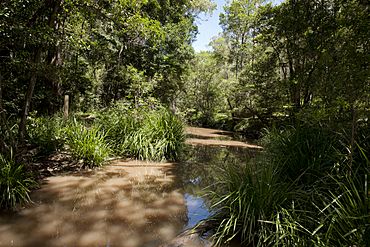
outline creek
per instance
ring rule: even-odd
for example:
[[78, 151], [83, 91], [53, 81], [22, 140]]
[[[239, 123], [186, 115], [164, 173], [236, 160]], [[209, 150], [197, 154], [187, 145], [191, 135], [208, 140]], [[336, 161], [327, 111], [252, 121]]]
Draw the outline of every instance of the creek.
[[184, 237], [183, 232], [209, 216], [209, 206], [203, 196], [204, 188], [214, 183], [215, 173], [218, 167], [229, 162], [245, 162], [251, 158], [259, 147], [245, 142], [233, 141], [228, 132], [209, 129], [195, 128], [187, 128], [188, 137], [186, 154], [179, 163], [149, 162], [134, 160], [117, 160], [103, 167], [93, 171], [67, 173], [45, 179], [40, 188], [31, 194], [33, 204], [13, 213], [0, 213], [0, 246], [74, 246], [78, 247], [93, 246], [145, 247], [166, 246], [211, 246], [209, 240], [198, 237]]

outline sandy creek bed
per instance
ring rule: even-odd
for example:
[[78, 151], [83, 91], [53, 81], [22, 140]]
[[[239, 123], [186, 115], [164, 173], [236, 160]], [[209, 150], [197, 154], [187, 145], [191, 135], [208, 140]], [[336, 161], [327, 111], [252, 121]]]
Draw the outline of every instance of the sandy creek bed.
[[195, 157], [183, 164], [146, 162], [134, 160], [117, 160], [106, 166], [91, 172], [60, 175], [45, 179], [40, 189], [32, 193], [33, 204], [15, 213], [1, 213], [0, 220], [0, 246], [64, 246], [68, 247], [103, 246], [135, 247], [168, 246], [210, 246], [210, 242], [195, 236], [178, 235], [208, 215], [206, 203], [197, 196], [197, 191], [207, 184], [207, 168], [205, 164], [227, 148], [233, 149], [237, 156], [241, 153], [241, 159], [246, 159], [250, 156], [249, 151], [260, 147], [249, 143], [233, 141], [229, 136], [229, 132], [199, 128], [187, 128], [187, 132], [191, 138], [187, 138], [187, 144], [193, 147], [192, 155]]

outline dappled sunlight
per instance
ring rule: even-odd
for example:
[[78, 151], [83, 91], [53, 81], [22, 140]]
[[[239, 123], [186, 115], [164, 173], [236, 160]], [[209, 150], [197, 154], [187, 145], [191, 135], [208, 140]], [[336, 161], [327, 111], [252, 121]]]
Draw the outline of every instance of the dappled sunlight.
[[[201, 190], [213, 183], [219, 169], [223, 164], [231, 162], [244, 162], [254, 155], [256, 149], [245, 148], [247, 144], [230, 140], [225, 141], [219, 140], [225, 135], [229, 136], [230, 132], [198, 128], [189, 128], [194, 135], [203, 135], [202, 139], [191, 139], [187, 141], [192, 144], [199, 142], [200, 145], [190, 145], [185, 159], [178, 164], [166, 162], [154, 162], [126, 159], [116, 160], [101, 168], [51, 177], [44, 180], [41, 188], [31, 194], [33, 204], [13, 214], [5, 214], [0, 217], [0, 246], [121, 246], [125, 247], [178, 246], [190, 246], [199, 247], [212, 246], [209, 241], [200, 237], [198, 233], [190, 233], [187, 229], [194, 226], [210, 214], [207, 203], [204, 198], [199, 197]], [[214, 142], [221, 145], [209, 145]], [[223, 141], [231, 145], [222, 145]], [[203, 145], [202, 141], [208, 141]]]
[[262, 149], [262, 147], [248, 142], [245, 142], [232, 140], [233, 133], [232, 132], [214, 129], [201, 128], [193, 127], [186, 127], [186, 133], [191, 137], [186, 140], [186, 144], [195, 145], [206, 145], [210, 146], [231, 147], [238, 147], [254, 149]]
[[189, 126], [185, 128], [186, 133], [195, 137], [203, 139], [206, 138], [211, 139], [209, 138], [214, 138], [218, 139], [228, 137], [231, 139], [233, 133], [229, 131], [214, 129], [205, 128], [195, 127], [191, 127]]
[[173, 164], [167, 163], [149, 163], [137, 161], [119, 161], [99, 170], [91, 176], [72, 175], [52, 177], [48, 178], [43, 186], [32, 194], [33, 205], [22, 210], [17, 214], [1, 216], [0, 221], [0, 246], [131, 246], [135, 247], [150, 246], [157, 246], [172, 239], [180, 233], [187, 221], [185, 201], [182, 194], [172, 186], [175, 177], [172, 172]]

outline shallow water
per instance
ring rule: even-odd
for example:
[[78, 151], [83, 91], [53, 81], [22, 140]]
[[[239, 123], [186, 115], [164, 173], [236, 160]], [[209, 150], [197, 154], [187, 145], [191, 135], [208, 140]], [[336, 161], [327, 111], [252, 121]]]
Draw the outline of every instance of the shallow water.
[[[40, 189], [32, 193], [33, 204], [15, 213], [1, 213], [0, 220], [0, 246], [106, 246], [147, 247], [163, 245], [174, 240], [184, 230], [195, 225], [201, 220], [206, 218], [209, 214], [207, 202], [200, 197], [205, 187], [212, 184], [217, 167], [229, 162], [244, 162], [253, 156], [254, 150], [238, 146], [217, 145], [209, 144], [190, 143], [186, 156], [180, 164], [147, 162], [132, 160], [124, 160], [116, 161], [102, 168], [91, 173], [82, 173], [51, 177], [46, 179]], [[207, 246], [201, 240], [191, 246]]]

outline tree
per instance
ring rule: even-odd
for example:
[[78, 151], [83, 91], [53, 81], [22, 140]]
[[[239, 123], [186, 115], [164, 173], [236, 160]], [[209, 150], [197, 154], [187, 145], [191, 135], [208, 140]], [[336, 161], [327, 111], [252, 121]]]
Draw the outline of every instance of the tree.
[[37, 0], [17, 1], [8, 0], [0, 2], [0, 51], [1, 59], [0, 78], [0, 108], [2, 119], [19, 117], [19, 140], [22, 144], [27, 137], [26, 129], [28, 112], [36, 111], [40, 114], [52, 114], [61, 109], [64, 94], [69, 94], [74, 108], [84, 106], [85, 110], [90, 107], [96, 107], [102, 104], [108, 105], [113, 101], [127, 97], [146, 97], [151, 94], [167, 103], [173, 101], [174, 95], [181, 87], [183, 74], [189, 61], [194, 54], [190, 44], [196, 35], [195, 16], [202, 11], [209, 11], [213, 5], [209, 0], [193, 0], [169, 1], [165, 0], [133, 1], [93, 1], [51, 0], [43, 1]]
[[232, 0], [230, 4], [224, 7], [225, 13], [220, 15], [220, 23], [223, 29], [223, 35], [227, 37], [227, 41], [231, 43], [229, 45], [231, 54], [230, 59], [230, 63], [234, 64], [235, 76], [238, 77], [239, 73], [243, 70], [245, 63], [249, 60], [250, 62], [252, 53], [250, 52], [253, 45], [253, 38], [254, 34], [253, 29], [253, 23], [258, 7], [262, 5], [266, 1], [262, 0]]
[[184, 92], [178, 97], [183, 100], [178, 103], [181, 108], [192, 122], [205, 126], [213, 126], [218, 123], [215, 118], [217, 113], [221, 112], [225, 112], [226, 99], [224, 94], [226, 90], [224, 82], [222, 79], [222, 73], [219, 71], [223, 69], [217, 62], [212, 53], [208, 52], [197, 53], [191, 64], [191, 71], [186, 79]]

